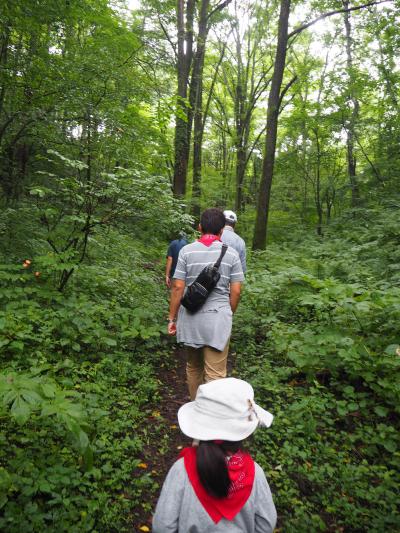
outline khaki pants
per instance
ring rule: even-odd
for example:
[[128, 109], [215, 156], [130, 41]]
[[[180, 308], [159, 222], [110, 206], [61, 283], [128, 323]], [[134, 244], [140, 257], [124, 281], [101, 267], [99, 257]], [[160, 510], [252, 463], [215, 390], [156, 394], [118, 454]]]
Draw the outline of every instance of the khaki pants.
[[187, 355], [186, 372], [190, 397], [192, 401], [195, 399], [197, 391], [199, 385], [218, 379], [225, 378], [227, 373], [227, 361], [229, 346], [229, 339], [223, 351], [219, 351], [207, 346], [200, 348], [184, 347]]

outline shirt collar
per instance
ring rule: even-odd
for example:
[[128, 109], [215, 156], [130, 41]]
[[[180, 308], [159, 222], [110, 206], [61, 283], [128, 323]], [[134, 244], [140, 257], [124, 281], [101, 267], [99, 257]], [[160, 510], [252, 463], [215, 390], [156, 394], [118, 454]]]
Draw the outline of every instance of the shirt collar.
[[224, 231], [227, 230], [234, 232], [234, 230], [232, 226], [227, 225], [224, 227]]

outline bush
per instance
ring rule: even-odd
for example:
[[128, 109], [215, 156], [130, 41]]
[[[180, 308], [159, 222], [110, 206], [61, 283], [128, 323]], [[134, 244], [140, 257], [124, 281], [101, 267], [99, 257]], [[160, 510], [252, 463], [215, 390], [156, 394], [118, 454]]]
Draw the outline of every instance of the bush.
[[234, 338], [239, 374], [252, 382], [260, 402], [275, 414], [274, 425], [267, 431], [259, 431], [255, 438], [254, 451], [258, 460], [266, 469], [273, 486], [277, 508], [284, 531], [394, 531], [400, 528], [400, 515], [397, 502], [400, 479], [399, 398], [400, 339], [397, 326], [400, 320], [400, 287], [398, 275], [398, 251], [399, 233], [396, 212], [375, 209], [363, 212], [370, 226], [352, 224], [351, 230], [346, 224], [338, 237], [339, 222], [332, 229], [332, 234], [326, 240], [312, 240], [306, 235], [284, 245], [271, 245], [266, 253], [253, 254], [243, 298], [235, 319]]

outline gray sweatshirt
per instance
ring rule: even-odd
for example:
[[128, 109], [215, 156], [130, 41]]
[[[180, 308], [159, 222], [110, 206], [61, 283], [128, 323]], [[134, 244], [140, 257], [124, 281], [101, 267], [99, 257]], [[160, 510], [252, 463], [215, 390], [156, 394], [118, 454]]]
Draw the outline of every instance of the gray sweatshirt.
[[259, 465], [255, 462], [255, 476], [253, 488], [249, 498], [245, 505], [232, 521], [222, 518], [216, 525], [198, 499], [193, 489], [186, 472], [183, 457], [172, 466], [165, 480], [153, 519], [153, 533], [272, 533], [276, 524], [277, 516], [270, 489], [263, 471]]
[[238, 253], [240, 258], [241, 263], [243, 272], [244, 274], [246, 271], [246, 246], [244, 240], [234, 231], [233, 227], [229, 226], [225, 226], [221, 238], [222, 242], [230, 246], [235, 249]]

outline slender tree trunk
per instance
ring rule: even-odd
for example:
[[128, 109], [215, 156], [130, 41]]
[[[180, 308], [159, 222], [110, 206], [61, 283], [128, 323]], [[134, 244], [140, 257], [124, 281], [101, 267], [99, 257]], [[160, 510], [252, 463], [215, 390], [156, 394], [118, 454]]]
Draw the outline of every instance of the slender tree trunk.
[[321, 199], [321, 151], [319, 137], [317, 128], [314, 131], [316, 139], [317, 155], [317, 160], [316, 177], [314, 195], [315, 193], [315, 202], [317, 213], [318, 218], [317, 229], [317, 235], [322, 236], [323, 211]]
[[[10, 32], [10, 28], [7, 24], [3, 30], [3, 34], [0, 38], [1, 45], [0, 50], [0, 64], [4, 73], [7, 65], [8, 57], [8, 51]], [[3, 76], [0, 92], [0, 119], [1, 119], [6, 91], [5, 75]]]
[[201, 75], [198, 80], [197, 91], [197, 95], [195, 104], [194, 121], [193, 150], [193, 177], [192, 200], [192, 213], [197, 221], [200, 217], [201, 205], [200, 207], [201, 199], [201, 182], [202, 160], [203, 121], [202, 104], [203, 83], [202, 77]]
[[[246, 162], [246, 148], [244, 145], [244, 126], [246, 91], [247, 87], [245, 87], [244, 81], [242, 53], [242, 43], [239, 31], [237, 31], [236, 38], [237, 75], [234, 97], [235, 128], [236, 170], [236, 184], [235, 207], [235, 211], [240, 211], [242, 204], [242, 191]], [[239, 21], [236, 14], [236, 26], [239, 27]]]
[[[355, 137], [355, 130], [359, 115], [359, 103], [354, 91], [354, 75], [352, 51], [351, 25], [349, 12], [344, 12], [344, 21], [346, 33], [346, 42], [347, 68], [349, 79], [349, 98], [352, 104], [352, 109], [347, 128], [347, 160], [348, 174], [351, 191], [351, 205], [354, 207], [358, 205], [360, 201], [359, 188], [356, 173], [356, 159], [354, 151]], [[349, 0], [343, 0], [343, 5], [345, 9], [349, 8]]]
[[236, 165], [236, 189], [235, 206], [235, 210], [239, 212], [243, 209], [243, 190], [244, 178], [246, 169], [247, 157], [247, 153], [244, 146], [241, 145], [236, 148], [236, 154], [237, 158]]
[[246, 63], [243, 62], [243, 51], [242, 43], [243, 39], [238, 29], [240, 26], [240, 20], [236, 14], [235, 26], [237, 73], [234, 95], [235, 135], [236, 167], [236, 181], [235, 210], [239, 212], [243, 209], [244, 199], [243, 191], [247, 167], [252, 150], [249, 146], [249, 140], [254, 110], [258, 99], [268, 83], [265, 79], [266, 72], [262, 72], [258, 80], [256, 80], [257, 56], [257, 47], [260, 41], [258, 34], [253, 35], [250, 27], [246, 32], [245, 37], [247, 41], [246, 54]]
[[[218, 71], [224, 57], [226, 48], [226, 44], [224, 44], [221, 51], [220, 57], [216, 66], [205, 107], [203, 112], [203, 75], [205, 55], [205, 46], [202, 50], [202, 56], [199, 60], [199, 72], [196, 90], [196, 95], [194, 115], [193, 154], [193, 177], [192, 200], [192, 213], [196, 220], [200, 218], [201, 206], [201, 188], [202, 166], [202, 146], [205, 126], [215, 85], [217, 79]], [[199, 31], [203, 34], [207, 35], [207, 19], [208, 1], [202, 10]]]
[[327, 189], [325, 197], [326, 209], [326, 223], [329, 224], [331, 220], [331, 216], [333, 204], [334, 202], [335, 194], [334, 190]]
[[285, 65], [287, 48], [288, 32], [288, 22], [290, 10], [290, 0], [281, 0], [280, 13], [278, 31], [278, 40], [273, 74], [268, 101], [267, 123], [266, 134], [265, 149], [259, 194], [255, 227], [253, 241], [253, 249], [265, 249], [266, 244], [268, 215], [269, 211], [270, 194], [273, 176], [277, 133], [280, 98], [280, 92]]

